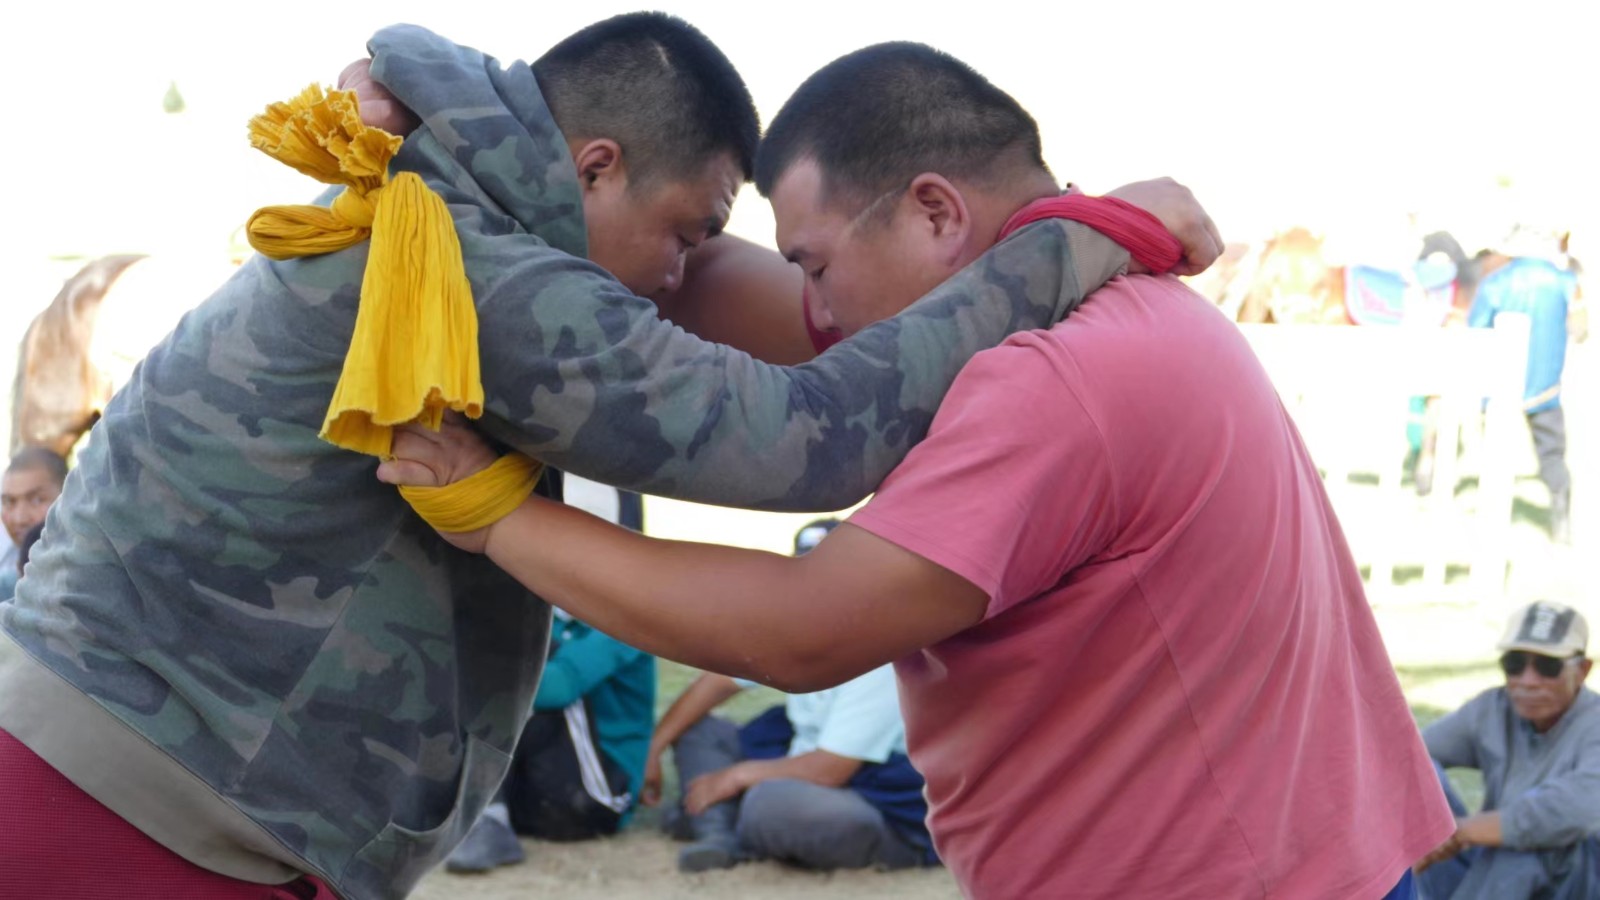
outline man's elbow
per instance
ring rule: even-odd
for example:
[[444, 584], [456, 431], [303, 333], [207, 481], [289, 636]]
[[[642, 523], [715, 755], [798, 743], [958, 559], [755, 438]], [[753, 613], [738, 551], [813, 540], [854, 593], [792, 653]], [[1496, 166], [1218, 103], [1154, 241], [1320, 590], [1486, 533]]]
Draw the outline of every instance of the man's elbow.
[[745, 677], [788, 694], [806, 694], [836, 687], [870, 670], [873, 666], [861, 667], [831, 651], [810, 651], [799, 648], [790, 648], [779, 656], [770, 659], [764, 664], [758, 661], [750, 661]]
[[818, 771], [813, 778], [813, 782], [825, 787], [841, 788], [846, 786], [861, 768], [862, 762], [857, 760], [840, 758], [837, 762]]

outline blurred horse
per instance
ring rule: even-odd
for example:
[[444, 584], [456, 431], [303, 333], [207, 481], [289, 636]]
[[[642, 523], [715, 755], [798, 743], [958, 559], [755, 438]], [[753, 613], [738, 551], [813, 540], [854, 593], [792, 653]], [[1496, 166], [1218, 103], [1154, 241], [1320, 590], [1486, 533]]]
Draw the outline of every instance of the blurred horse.
[[1208, 271], [1188, 280], [1191, 287], [1214, 301], [1233, 320], [1243, 323], [1320, 324], [1350, 324], [1344, 309], [1344, 277], [1342, 268], [1330, 265], [1324, 257], [1323, 238], [1300, 226], [1281, 231], [1257, 245], [1228, 243], [1221, 258]]
[[12, 392], [11, 453], [23, 446], [44, 446], [66, 456], [98, 419], [112, 395], [130, 378], [135, 365], [176, 323], [181, 315], [215, 290], [237, 267], [225, 260], [179, 258], [124, 254], [94, 259], [68, 278], [50, 304], [32, 320], [21, 341]]

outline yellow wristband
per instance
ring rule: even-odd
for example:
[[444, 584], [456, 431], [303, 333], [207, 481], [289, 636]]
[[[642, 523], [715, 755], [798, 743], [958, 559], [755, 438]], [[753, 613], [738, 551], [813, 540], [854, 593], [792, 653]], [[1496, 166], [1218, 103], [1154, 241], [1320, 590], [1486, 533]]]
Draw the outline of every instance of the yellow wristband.
[[521, 454], [503, 455], [490, 466], [458, 482], [440, 487], [400, 486], [400, 494], [429, 525], [442, 532], [469, 532], [491, 525], [511, 512], [531, 494], [543, 471], [543, 464]]

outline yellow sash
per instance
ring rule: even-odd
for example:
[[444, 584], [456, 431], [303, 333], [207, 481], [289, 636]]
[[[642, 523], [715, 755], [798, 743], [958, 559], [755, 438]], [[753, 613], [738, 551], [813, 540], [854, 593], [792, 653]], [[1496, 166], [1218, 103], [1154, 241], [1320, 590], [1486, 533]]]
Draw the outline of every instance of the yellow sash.
[[[251, 245], [265, 256], [278, 260], [334, 252], [371, 238], [350, 348], [319, 436], [335, 445], [382, 458], [390, 457], [393, 427], [415, 421], [438, 431], [446, 408], [476, 419], [482, 413], [483, 393], [479, 371], [476, 313], [453, 221], [443, 200], [412, 172], [389, 177], [388, 165], [403, 139], [362, 124], [355, 94], [312, 86], [286, 103], [274, 103], [248, 123], [252, 146], [320, 182], [346, 186], [330, 208], [300, 205], [264, 207], [251, 216], [246, 229]], [[444, 531], [470, 531], [501, 518], [530, 494], [542, 473], [542, 464], [520, 456], [452, 485], [439, 488], [402, 487], [401, 493], [430, 525]]]

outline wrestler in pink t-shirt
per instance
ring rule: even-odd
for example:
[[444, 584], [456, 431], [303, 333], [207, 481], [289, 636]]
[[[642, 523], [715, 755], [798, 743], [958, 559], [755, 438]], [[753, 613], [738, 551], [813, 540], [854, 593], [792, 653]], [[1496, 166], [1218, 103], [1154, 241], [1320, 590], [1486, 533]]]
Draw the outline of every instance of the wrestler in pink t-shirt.
[[[912, 759], [927, 780], [933, 838], [967, 895], [980, 898], [1136, 897], [1226, 900], [1245, 898], [1414, 899], [1410, 867], [1452, 835], [1454, 825], [1366, 605], [1359, 579], [1314, 467], [1261, 367], [1235, 328], [1203, 299], [1169, 278], [1114, 279], [1055, 329], [1024, 334], [972, 360], [940, 408], [929, 433], [865, 509], [799, 559], [739, 548], [645, 539], [535, 497], [485, 530], [445, 536], [456, 546], [485, 554], [523, 584], [628, 643], [666, 657], [803, 693], [836, 684], [890, 661], [898, 665]], [[1196, 221], [1204, 237], [1180, 250], [1125, 203], [1064, 198], [1042, 158], [1037, 125], [1015, 100], [958, 60], [927, 46], [894, 41], [848, 53], [806, 80], [770, 125], [761, 147], [756, 186], [772, 200], [779, 249], [804, 275], [812, 327], [888, 335], [914, 359], [943, 351], [918, 330], [931, 311], [916, 298], [957, 278], [973, 308], [1079, 297], [1079, 279], [1060, 265], [1094, 246], [1073, 218], [1117, 236], [1149, 271], [1198, 272], [1222, 245], [1208, 218]], [[483, 468], [494, 453], [462, 428], [439, 435], [402, 428], [381, 478], [429, 487]], [[827, 421], [830, 434], [847, 434], [899, 407], [904, 392], [891, 388]], [[848, 463], [807, 465], [806, 480], [853, 477]], [[847, 341], [813, 364], [824, 371], [853, 354]], [[710, 800], [734, 797], [745, 787], [731, 779]], [[904, 416], [905, 438], [915, 440], [923, 422]], [[1083, 140], [1111, 140], [1110, 130], [1086, 128]], [[802, 380], [790, 402], [813, 402]]]
[[1358, 574], [1313, 464], [1261, 366], [1238, 331], [1210, 304], [1172, 278], [1136, 276], [1114, 280], [1062, 326], [1016, 336], [972, 360], [954, 385], [925, 440], [850, 522], [968, 579], [991, 598], [984, 622], [897, 662], [912, 758], [926, 778], [938, 851], [965, 887], [984, 897], [1238, 897], [1240, 885], [1260, 886], [1250, 897], [1380, 897], [1409, 865], [1450, 834], [1452, 823], [1367, 605]]

